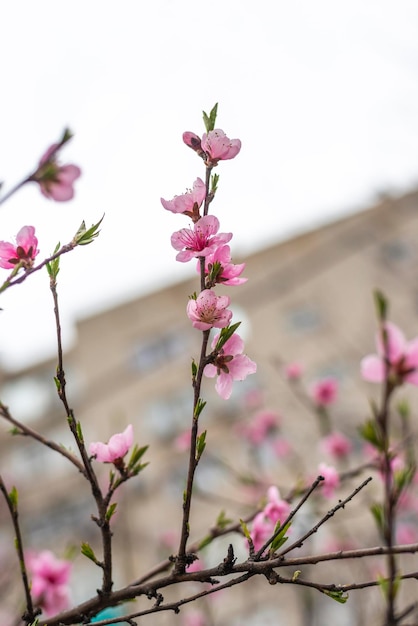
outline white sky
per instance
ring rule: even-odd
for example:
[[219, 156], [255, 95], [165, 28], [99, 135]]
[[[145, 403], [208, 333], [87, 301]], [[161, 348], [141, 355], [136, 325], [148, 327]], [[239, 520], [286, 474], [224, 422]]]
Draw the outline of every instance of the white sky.
[[[406, 190], [418, 183], [418, 3], [414, 0], [212, 0], [208, 3], [197, 0], [73, 0], [69, 3], [53, 0], [6, 2], [1, 11], [2, 35], [0, 42], [2, 69], [0, 178], [7, 188], [31, 171], [44, 150], [69, 126], [76, 136], [62, 154], [62, 162], [75, 162], [84, 169], [73, 202], [58, 204], [45, 200], [34, 185], [26, 188], [1, 209], [0, 239], [10, 240], [24, 223], [36, 225], [42, 257], [50, 254], [57, 241], [69, 242], [82, 219], [90, 225], [106, 213], [99, 240], [64, 257], [59, 282], [66, 344], [73, 339], [72, 319], [186, 276], [193, 268], [175, 262], [170, 233], [188, 224], [184, 218], [164, 211], [158, 198], [183, 193], [204, 170], [200, 160], [180, 141], [184, 129], [202, 134], [201, 110], [219, 102], [218, 126], [233, 138], [240, 137], [244, 146], [238, 157], [217, 167], [221, 177], [218, 197], [212, 206], [223, 231], [233, 231], [232, 250], [235, 257], [371, 203], [380, 190]], [[54, 344], [51, 299], [45, 272], [0, 297], [0, 365], [14, 367], [52, 353]]]

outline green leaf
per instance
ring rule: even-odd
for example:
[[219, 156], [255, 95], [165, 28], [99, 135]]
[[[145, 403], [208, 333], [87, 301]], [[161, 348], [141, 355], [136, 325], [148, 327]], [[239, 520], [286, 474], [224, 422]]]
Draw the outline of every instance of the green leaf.
[[404, 398], [399, 401], [397, 405], [397, 409], [399, 414], [402, 419], [408, 419], [410, 415], [410, 405], [407, 399]]
[[384, 510], [382, 504], [378, 503], [373, 503], [370, 509], [373, 516], [375, 520], [377, 526], [380, 533], [383, 534], [384, 530], [385, 522]]
[[387, 318], [388, 307], [389, 305], [388, 301], [382, 292], [378, 290], [374, 290], [374, 297], [375, 305], [377, 317], [380, 322], [384, 322]]
[[80, 421], [77, 421], [76, 425], [76, 429], [77, 435], [79, 442], [83, 443], [84, 441], [83, 432], [82, 434], [82, 429]]
[[110, 521], [111, 518], [115, 512], [115, 511], [117, 507], [117, 503], [115, 502], [108, 507], [106, 514], [106, 521]]
[[206, 405], [206, 401], [204, 401], [200, 398], [199, 397], [194, 410], [194, 418], [197, 419], [198, 419], [201, 413]]
[[330, 591], [330, 590], [323, 589], [322, 592], [326, 595], [339, 603], [344, 604], [346, 603], [349, 597], [348, 593], [347, 592], [344, 596], [344, 592], [341, 590]]
[[192, 378], [195, 379], [197, 375], [198, 369], [198, 367], [195, 360], [193, 359], [192, 358], [192, 363], [191, 367], [192, 371]]
[[206, 547], [213, 541], [213, 537], [211, 535], [207, 535], [207, 536], [203, 538], [199, 544], [198, 551]]
[[[141, 447], [137, 447], [139, 446], [135, 444], [130, 458], [128, 464], [128, 469], [131, 470], [136, 466], [144, 454], [147, 450], [149, 446], [148, 445]], [[147, 464], [144, 464], [144, 468], [145, 466]], [[140, 468], [143, 469], [143, 467]]]
[[358, 431], [362, 438], [373, 445], [378, 451], [383, 451], [384, 447], [384, 444], [380, 429], [376, 421], [372, 419], [369, 419], [363, 424], [359, 427]]
[[[288, 537], [285, 536], [287, 532], [291, 525], [291, 522], [288, 522], [280, 531], [276, 537], [275, 537], [270, 546], [270, 551], [275, 552], [287, 541]], [[280, 527], [280, 520], [276, 523], [274, 535]]]
[[56, 386], [57, 391], [60, 392], [61, 390], [61, 384], [58, 378], [56, 377], [54, 377], [54, 381]]
[[222, 529], [224, 529], [227, 525], [231, 524], [233, 520], [226, 517], [225, 511], [223, 509], [219, 514], [216, 521], [216, 527]]
[[215, 347], [215, 351], [220, 351], [228, 339], [232, 336], [239, 326], [240, 326], [241, 322], [236, 322], [238, 323], [233, 324], [221, 329], [217, 343]]
[[207, 431], [205, 430], [197, 437], [196, 444], [196, 461], [198, 462], [200, 459], [206, 446], [206, 437]]
[[[46, 268], [49, 275], [51, 279], [56, 279], [59, 272], [60, 261], [60, 257], [57, 257], [51, 261], [46, 264]], [[59, 241], [55, 247], [55, 248], [52, 256], [56, 254], [59, 250], [60, 248], [60, 243]]]
[[203, 113], [203, 119], [207, 133], [213, 130], [214, 130], [216, 121], [217, 113], [218, 103], [216, 103], [210, 112], [208, 116], [204, 110]]
[[408, 487], [411, 484], [416, 472], [416, 468], [413, 464], [403, 469], [398, 470], [394, 472], [394, 482], [397, 492], [397, 499], [401, 495], [402, 491]]
[[84, 220], [83, 221], [78, 229], [76, 234], [73, 239], [74, 245], [87, 245], [93, 242], [93, 241], [99, 234], [100, 230], [98, 230], [99, 227], [104, 218], [104, 214], [101, 219], [97, 223], [92, 225], [88, 230], [86, 227]]
[[99, 563], [92, 548], [91, 547], [88, 542], [83, 542], [81, 546], [81, 553], [96, 564], [100, 564]]
[[240, 525], [243, 533], [247, 540], [252, 542], [251, 536], [247, 525], [244, 521], [245, 520], [240, 519]]
[[[390, 579], [385, 577], [378, 573], [377, 580], [378, 584], [382, 592], [384, 597], [387, 598], [389, 591], [389, 585]], [[401, 575], [402, 574], [398, 573], [395, 578], [393, 582], [393, 592], [395, 598], [400, 588], [401, 579]]]
[[218, 186], [219, 178], [219, 174], [216, 173], [212, 175], [211, 180], [211, 190], [210, 190], [213, 195], [216, 193]]
[[18, 492], [15, 486], [13, 486], [9, 494], [8, 495], [10, 502], [13, 506], [14, 509], [16, 509], [18, 502]]

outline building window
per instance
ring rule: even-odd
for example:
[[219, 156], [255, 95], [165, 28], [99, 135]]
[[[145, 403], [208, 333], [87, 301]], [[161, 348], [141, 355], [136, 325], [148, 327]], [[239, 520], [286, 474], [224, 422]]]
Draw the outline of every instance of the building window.
[[130, 361], [131, 367], [142, 372], [148, 372], [157, 369], [166, 363], [175, 359], [185, 353], [189, 340], [189, 335], [182, 331], [175, 331], [144, 340], [138, 341], [133, 347], [130, 356]]
[[44, 415], [51, 406], [52, 402], [56, 392], [52, 379], [48, 380], [39, 376], [24, 376], [18, 378], [3, 385], [1, 396], [1, 401], [10, 408], [11, 415], [17, 420], [27, 422], [38, 419]]

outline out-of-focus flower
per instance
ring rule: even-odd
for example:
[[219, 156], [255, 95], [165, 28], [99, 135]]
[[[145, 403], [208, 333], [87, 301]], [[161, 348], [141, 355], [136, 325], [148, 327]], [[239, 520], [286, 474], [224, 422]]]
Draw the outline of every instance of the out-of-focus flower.
[[[247, 376], [256, 372], [257, 366], [251, 359], [242, 353], [244, 348], [244, 342], [238, 334], [234, 333], [225, 343], [215, 360], [213, 364], [207, 364], [203, 372], [206, 376], [212, 378], [218, 376], [215, 387], [218, 394], [224, 399], [228, 399], [232, 392], [232, 387], [233, 381], [244, 380]], [[219, 336], [217, 334], [212, 343], [212, 348], [216, 347]]]
[[320, 488], [325, 498], [329, 499], [333, 497], [335, 490], [340, 486], [340, 481], [338, 473], [335, 468], [324, 463], [319, 463], [318, 470], [319, 474], [323, 476], [324, 480], [320, 483]]
[[253, 521], [250, 535], [253, 542], [254, 547], [255, 551], [258, 551], [274, 533], [275, 524], [262, 511], [255, 516]]
[[61, 202], [71, 200], [74, 195], [74, 189], [73, 185], [76, 179], [80, 178], [81, 172], [79, 167], [72, 164], [64, 165], [60, 165], [57, 160], [57, 152], [58, 144], [53, 144], [47, 150], [40, 160], [37, 171], [31, 176], [31, 180], [38, 183], [42, 194], [46, 197], [53, 200]]
[[183, 213], [192, 218], [198, 217], [198, 211], [206, 196], [206, 185], [199, 177], [194, 182], [192, 190], [178, 196], [176, 196], [170, 201], [161, 198], [161, 202], [164, 208], [174, 213]]
[[187, 305], [187, 314], [192, 323], [193, 327], [203, 331], [208, 330], [213, 327], [218, 328], [223, 328], [228, 325], [232, 317], [232, 311], [227, 309], [230, 303], [230, 298], [227, 296], [217, 296], [213, 291], [206, 289], [199, 294], [196, 299], [190, 298]]
[[376, 337], [377, 354], [364, 357], [361, 362], [361, 373], [363, 378], [370, 382], [382, 383], [385, 379], [386, 369], [393, 385], [398, 385], [407, 382], [418, 386], [418, 336], [409, 342], [407, 342], [403, 333], [396, 325], [390, 322], [386, 322]]
[[317, 407], [323, 407], [328, 406], [334, 403], [337, 397], [338, 389], [338, 383], [336, 379], [332, 377], [328, 377], [318, 381], [313, 384], [310, 389], [310, 394], [314, 402]]
[[69, 561], [57, 559], [51, 551], [46, 550], [39, 553], [29, 553], [26, 560], [28, 569], [32, 580], [31, 591], [35, 604], [39, 606], [44, 611], [47, 616], [53, 615], [62, 611], [68, 608], [70, 601], [69, 588], [68, 584], [71, 571], [72, 565]]
[[206, 256], [212, 253], [218, 246], [228, 242], [232, 237], [232, 233], [221, 233], [217, 234], [220, 226], [219, 221], [214, 215], [208, 215], [202, 217], [199, 221], [194, 224], [193, 230], [185, 228], [174, 233], [171, 237], [171, 243], [175, 250], [180, 250], [175, 259], [181, 262], [186, 262], [195, 257]]
[[184, 617], [182, 623], [183, 626], [206, 626], [207, 622], [205, 615], [200, 611], [193, 610], [185, 612]]
[[[231, 263], [230, 247], [227, 245], [221, 245], [210, 254], [205, 257], [205, 272], [211, 287], [218, 282], [230, 286], [235, 286], [247, 282], [248, 278], [240, 278], [241, 274], [245, 268], [245, 263], [239, 264], [235, 264]], [[200, 262], [197, 265], [197, 271], [200, 272]]]
[[239, 152], [241, 148], [241, 141], [238, 139], [229, 139], [222, 129], [215, 129], [202, 136], [201, 145], [202, 150], [207, 154], [207, 163], [213, 166], [217, 164], [219, 160], [228, 160], [234, 158]]
[[291, 508], [288, 502], [287, 502], [281, 498], [279, 490], [276, 486], [270, 486], [267, 492], [268, 500], [267, 504], [264, 508], [264, 515], [268, 518], [275, 524], [279, 521], [282, 525], [289, 515]]
[[352, 443], [346, 436], [339, 432], [333, 432], [322, 439], [321, 444], [321, 448], [328, 454], [338, 459], [346, 458], [350, 453], [352, 449]]
[[0, 241], [0, 267], [7, 269], [13, 269], [18, 263], [22, 263], [23, 267], [27, 269], [31, 268], [33, 266], [33, 262], [39, 251], [37, 247], [38, 241], [35, 235], [35, 228], [32, 226], [23, 226], [16, 235], [16, 245], [4, 241]]
[[126, 455], [133, 442], [133, 428], [131, 424], [121, 433], [119, 433], [112, 436], [107, 444], [100, 442], [92, 442], [89, 447], [90, 456], [95, 456], [97, 461], [107, 463], [117, 463]]
[[239, 431], [252, 445], [259, 445], [271, 434], [275, 433], [280, 423], [280, 416], [275, 412], [267, 410], [259, 410], [253, 417], [250, 422], [239, 429]]
[[284, 370], [287, 380], [292, 381], [299, 380], [303, 373], [303, 366], [297, 362], [293, 362], [286, 365]]

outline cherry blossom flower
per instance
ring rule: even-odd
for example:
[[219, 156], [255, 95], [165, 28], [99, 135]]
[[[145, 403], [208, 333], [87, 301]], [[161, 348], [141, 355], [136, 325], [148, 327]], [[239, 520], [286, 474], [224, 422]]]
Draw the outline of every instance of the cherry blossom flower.
[[199, 221], [194, 224], [193, 230], [185, 228], [173, 233], [171, 239], [171, 243], [174, 249], [181, 251], [177, 254], [176, 259], [181, 262], [186, 262], [195, 257], [206, 256], [212, 253], [218, 246], [228, 242], [232, 237], [232, 233], [221, 233], [217, 234], [220, 226], [219, 221], [214, 215], [208, 215], [202, 217]]
[[[235, 286], [245, 283], [249, 279], [239, 277], [245, 268], [245, 263], [239, 264], [231, 264], [230, 246], [226, 245], [221, 245], [210, 254], [205, 257], [205, 272], [208, 277], [208, 281], [212, 287], [215, 283], [221, 283], [230, 286]], [[200, 272], [200, 265], [198, 262], [197, 267], [197, 271]]]
[[39, 553], [29, 553], [26, 559], [28, 570], [32, 578], [31, 592], [35, 603], [44, 611], [47, 616], [53, 615], [62, 611], [69, 607], [70, 599], [68, 583], [71, 571], [72, 565], [69, 561], [57, 559], [51, 551], [46, 550]]
[[328, 377], [318, 381], [311, 386], [310, 393], [312, 398], [314, 402], [317, 407], [324, 407], [330, 405], [334, 403], [336, 399], [338, 390], [338, 383], [336, 379], [332, 377]]
[[39, 184], [41, 192], [46, 198], [61, 202], [68, 201], [72, 199], [74, 195], [74, 190], [73, 185], [74, 181], [80, 177], [81, 171], [79, 167], [72, 164], [64, 165], [60, 165], [57, 160], [56, 155], [58, 144], [52, 144], [39, 161], [39, 165], [37, 170], [30, 178]]
[[321, 443], [321, 447], [325, 452], [334, 457], [341, 459], [347, 457], [350, 453], [352, 449], [352, 443], [346, 436], [339, 432], [333, 432], [322, 439]]
[[35, 235], [35, 228], [32, 226], [23, 226], [16, 235], [16, 245], [4, 241], [0, 241], [0, 267], [7, 269], [11, 269], [21, 262], [24, 268], [28, 269], [33, 266], [33, 262], [39, 251], [37, 247], [38, 241]]
[[183, 140], [186, 145], [195, 151], [201, 156], [203, 155], [203, 151], [201, 145], [201, 140], [199, 136], [192, 132], [188, 131], [187, 131], [183, 133]]
[[401, 385], [404, 381], [414, 385], [418, 385], [418, 336], [409, 342], [407, 342], [403, 333], [396, 325], [390, 322], [386, 322], [376, 338], [377, 354], [364, 357], [361, 362], [361, 374], [364, 379], [370, 382], [380, 383], [384, 381], [386, 376], [386, 368], [388, 374], [394, 385]]
[[124, 432], [113, 435], [109, 440], [108, 444], [100, 442], [92, 442], [89, 447], [90, 455], [95, 457], [97, 461], [105, 463], [112, 463], [118, 465], [123, 458], [127, 453], [133, 442], [133, 428], [131, 424], [123, 431]]
[[213, 327], [220, 328], [227, 327], [232, 317], [232, 311], [227, 309], [230, 303], [230, 298], [227, 296], [218, 296], [211, 290], [206, 289], [199, 294], [196, 299], [190, 298], [187, 305], [187, 314], [192, 323], [193, 327], [203, 331], [208, 330]]
[[259, 445], [272, 434], [277, 431], [280, 421], [280, 416], [275, 412], [267, 410], [261, 410], [256, 413], [248, 424], [240, 428], [240, 431], [245, 438], [253, 445]]
[[191, 190], [182, 195], [176, 196], [170, 201], [161, 198], [161, 202], [164, 208], [174, 213], [182, 213], [187, 215], [192, 218], [196, 216], [200, 218], [198, 210], [202, 204], [206, 196], [206, 185], [199, 177], [195, 181]]
[[207, 626], [207, 621], [205, 615], [201, 611], [193, 610], [188, 610], [185, 614], [182, 622], [183, 626]]
[[[244, 348], [244, 343], [241, 337], [235, 332], [225, 343], [215, 360], [213, 364], [207, 364], [203, 372], [206, 376], [212, 378], [218, 376], [215, 387], [218, 394], [224, 399], [228, 399], [232, 392], [232, 387], [233, 381], [244, 380], [247, 376], [256, 372], [257, 365], [245, 355], [242, 352]], [[216, 347], [219, 336], [217, 334], [212, 343], [212, 348]]]
[[266, 542], [274, 533], [275, 523], [264, 514], [264, 510], [255, 516], [253, 521], [250, 535], [253, 542], [254, 547], [255, 551], [259, 551]]
[[201, 145], [202, 150], [207, 154], [207, 163], [213, 166], [217, 164], [219, 160], [228, 160], [234, 158], [239, 152], [241, 148], [241, 141], [238, 139], [229, 139], [222, 129], [215, 129], [202, 136]]
[[285, 374], [286, 378], [290, 381], [294, 381], [299, 380], [303, 373], [303, 366], [297, 362], [293, 362], [288, 364], [285, 366]]
[[268, 501], [263, 511], [265, 516], [270, 519], [275, 525], [279, 520], [281, 524], [287, 519], [291, 510], [289, 503], [284, 500], [280, 497], [280, 492], [276, 486], [270, 486], [267, 492]]
[[323, 476], [324, 480], [320, 484], [320, 488], [325, 498], [329, 499], [333, 497], [335, 490], [340, 486], [340, 481], [338, 473], [335, 468], [324, 463], [319, 463], [318, 470], [319, 474]]

